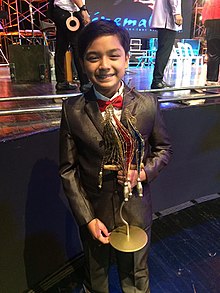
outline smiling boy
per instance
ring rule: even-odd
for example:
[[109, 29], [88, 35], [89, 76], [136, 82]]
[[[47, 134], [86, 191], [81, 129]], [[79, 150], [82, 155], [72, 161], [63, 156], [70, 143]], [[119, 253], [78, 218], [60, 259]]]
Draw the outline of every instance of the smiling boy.
[[157, 102], [153, 96], [149, 95], [143, 96], [133, 89], [128, 88], [122, 80], [129, 62], [129, 36], [126, 30], [116, 25], [113, 21], [100, 20], [91, 23], [83, 29], [79, 38], [79, 54], [85, 71], [93, 86], [90, 91], [79, 97], [65, 100], [63, 104], [62, 117], [60, 131], [60, 172], [64, 189], [74, 216], [79, 226], [81, 238], [85, 256], [85, 283], [86, 292], [99, 293], [109, 293], [108, 274], [112, 254], [114, 253], [119, 275], [122, 291], [126, 293], [145, 293], [150, 292], [147, 262], [149, 244], [137, 252], [121, 252], [114, 249], [109, 243], [110, 232], [123, 224], [120, 215], [120, 207], [124, 199], [123, 190], [124, 177], [122, 172], [104, 170], [102, 188], [99, 187], [99, 174], [104, 154], [103, 132], [105, 112], [101, 112], [99, 105], [110, 102], [119, 96], [122, 101], [122, 108], [114, 108], [115, 113], [122, 123], [125, 123], [125, 108], [129, 110], [136, 119], [136, 127], [143, 136], [145, 143], [145, 149], [143, 161], [144, 166], [141, 171], [140, 177], [143, 187], [143, 198], [136, 196], [137, 170], [130, 170], [129, 174], [134, 196], [130, 198], [126, 205], [124, 212], [126, 220], [130, 224], [144, 229], [150, 238], [152, 218], [152, 211], [149, 184], [158, 174], [169, 161], [172, 151], [164, 122]]

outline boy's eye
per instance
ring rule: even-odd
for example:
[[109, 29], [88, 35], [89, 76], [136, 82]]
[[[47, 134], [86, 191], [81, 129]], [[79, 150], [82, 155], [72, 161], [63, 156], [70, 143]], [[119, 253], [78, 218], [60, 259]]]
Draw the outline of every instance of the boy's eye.
[[120, 55], [118, 54], [112, 54], [110, 57], [110, 58], [115, 60], [116, 59], [120, 58]]
[[95, 55], [91, 55], [86, 58], [88, 60], [86, 61], [93, 62], [94, 62], [98, 60], [99, 58], [99, 57]]

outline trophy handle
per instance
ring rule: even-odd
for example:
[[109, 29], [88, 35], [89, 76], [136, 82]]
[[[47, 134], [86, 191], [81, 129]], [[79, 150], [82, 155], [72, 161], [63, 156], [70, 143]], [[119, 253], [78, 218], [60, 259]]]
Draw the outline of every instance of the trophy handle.
[[126, 234], [128, 239], [130, 236], [130, 230], [128, 222], [123, 218], [122, 212], [123, 206], [124, 208], [125, 201], [123, 201], [120, 208], [120, 217], [122, 221], [125, 225], [126, 229]]

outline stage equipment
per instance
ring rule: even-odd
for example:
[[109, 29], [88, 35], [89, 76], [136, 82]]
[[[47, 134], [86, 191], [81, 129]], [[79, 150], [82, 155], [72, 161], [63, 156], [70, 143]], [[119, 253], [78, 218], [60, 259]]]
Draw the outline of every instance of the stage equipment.
[[[0, 66], [5, 66], [9, 65], [8, 59], [7, 59], [5, 54], [4, 53], [2, 49], [2, 45], [1, 38], [0, 36]], [[0, 1], [0, 31], [3, 30], [4, 32], [4, 25], [3, 20], [6, 20], [8, 17], [8, 13], [6, 11], [2, 10], [1, 9], [1, 0]]]
[[[140, 197], [143, 197], [143, 190], [140, 178], [140, 174], [142, 166], [142, 162], [144, 153], [144, 141], [140, 133], [135, 126], [136, 119], [131, 115], [130, 111], [126, 108], [126, 122], [127, 128], [118, 120], [114, 113], [113, 105], [109, 105], [105, 110], [104, 125], [104, 131], [103, 135], [104, 139], [104, 145], [105, 151], [99, 177], [99, 188], [102, 188], [102, 179], [103, 169], [117, 171], [121, 170], [125, 179], [124, 184], [124, 200], [121, 205], [120, 210], [120, 218], [125, 225], [117, 228], [111, 232], [110, 239], [110, 244], [117, 250], [125, 252], [132, 252], [137, 251], [144, 247], [147, 243], [148, 237], [144, 230], [138, 227], [129, 225], [129, 223], [123, 218], [122, 211], [124, 206], [133, 195], [129, 175], [129, 170], [133, 168], [137, 169], [138, 176], [136, 188]], [[136, 164], [132, 164], [134, 158]]]
[[7, 11], [1, 10], [0, 8], [0, 20], [3, 19], [7, 19], [8, 18], [8, 14]]
[[1, 48], [0, 46], [0, 66], [8, 66], [9, 64], [9, 63], [2, 49]]
[[5, 21], [3, 26], [6, 33], [7, 31], [7, 40], [8, 44], [13, 44], [17, 43], [22, 44], [26, 44], [25, 40], [28, 40], [28, 44], [32, 44], [35, 40], [34, 39], [42, 36], [39, 25], [39, 20], [47, 18], [47, 11], [48, 1], [44, 0], [21, 0], [23, 1], [15, 0], [14, 1], [8, 0], [4, 0], [3, 2], [5, 10], [7, 10], [8, 16], [7, 20]]
[[73, 74], [72, 59], [72, 55], [71, 51], [68, 50], [65, 54], [65, 70], [66, 80], [71, 83], [73, 82]]
[[9, 45], [9, 54], [10, 70], [11, 80], [14, 82], [28, 82], [26, 81], [35, 82], [39, 81], [46, 82], [50, 82], [50, 75], [49, 54], [48, 47], [41, 45]]
[[50, 51], [55, 53], [55, 49], [56, 33], [56, 28], [55, 23], [54, 23], [50, 21], [40, 21], [40, 31], [43, 33], [44, 43], [45, 46], [48, 46]]

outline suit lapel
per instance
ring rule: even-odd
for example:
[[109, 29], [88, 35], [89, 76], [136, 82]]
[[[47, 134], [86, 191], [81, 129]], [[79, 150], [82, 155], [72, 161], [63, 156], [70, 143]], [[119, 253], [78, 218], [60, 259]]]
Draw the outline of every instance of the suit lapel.
[[85, 111], [94, 125], [95, 127], [102, 136], [103, 133], [103, 118], [101, 112], [100, 112], [97, 104], [97, 100], [95, 95], [93, 89], [90, 89], [85, 95], [85, 102], [86, 100], [85, 107]]
[[126, 110], [129, 110], [132, 116], [135, 116], [137, 107], [138, 104], [137, 104], [135, 99], [134, 96], [132, 89], [131, 89], [126, 86], [125, 86], [123, 102], [122, 114], [121, 117], [121, 121], [126, 127]]

